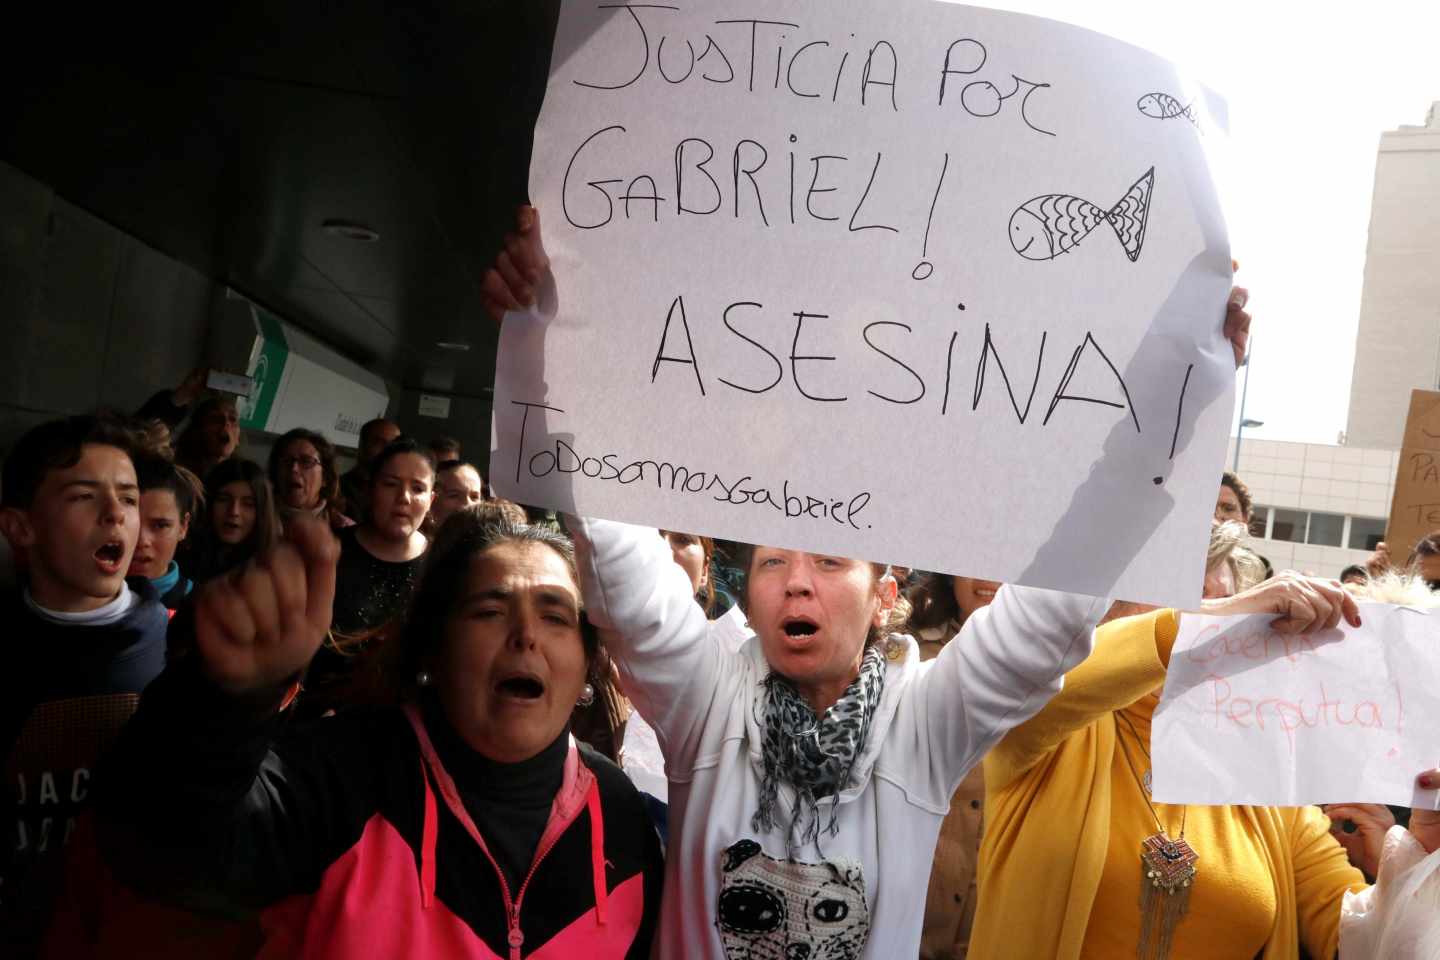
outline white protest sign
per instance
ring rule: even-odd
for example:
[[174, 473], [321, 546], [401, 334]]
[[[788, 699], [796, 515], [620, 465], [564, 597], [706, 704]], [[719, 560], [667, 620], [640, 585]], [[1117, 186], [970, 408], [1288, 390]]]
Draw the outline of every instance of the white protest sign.
[[1381, 604], [1361, 604], [1361, 628], [1342, 627], [1312, 636], [1284, 636], [1269, 629], [1269, 616], [1215, 618], [1185, 614], [1170, 660], [1164, 694], [1152, 720], [1153, 798], [1166, 803], [1241, 804], [1284, 806], [1339, 802], [1367, 802], [1436, 808], [1436, 791], [1417, 791], [1415, 776], [1440, 765], [1440, 614]]
[[924, 0], [794, 1], [780, 7], [729, 1], [630, 5], [587, 0], [562, 5], [547, 93], [535, 134], [530, 186], [555, 274], [536, 311], [505, 321], [497, 366], [490, 475], [499, 493], [523, 502], [705, 534], [1101, 595], [1185, 605], [1197, 602], [1233, 396], [1233, 355], [1221, 332], [1231, 261], [1209, 158], [1224, 137], [1225, 104], [1154, 54], [1076, 27], [1022, 15]]

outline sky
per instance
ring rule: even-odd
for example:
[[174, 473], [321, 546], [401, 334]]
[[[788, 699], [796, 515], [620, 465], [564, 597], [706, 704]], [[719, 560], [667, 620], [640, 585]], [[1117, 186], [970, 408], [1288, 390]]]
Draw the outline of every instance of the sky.
[[1232, 250], [1241, 267], [1236, 282], [1250, 289], [1255, 341], [1245, 415], [1266, 425], [1245, 431], [1245, 437], [1333, 444], [1345, 426], [1359, 312], [1376, 153], [1381, 132], [1403, 125], [1423, 125], [1431, 102], [1440, 101], [1440, 2], [1381, 0], [1343, 6], [1345, 16], [1318, 12], [1322, 7], [1275, 0], [1210, 0], [1202, 5], [1133, 0], [986, 0], [983, 5], [1065, 20], [1141, 46], [1176, 62], [1229, 101], [1233, 179], [1226, 205]]

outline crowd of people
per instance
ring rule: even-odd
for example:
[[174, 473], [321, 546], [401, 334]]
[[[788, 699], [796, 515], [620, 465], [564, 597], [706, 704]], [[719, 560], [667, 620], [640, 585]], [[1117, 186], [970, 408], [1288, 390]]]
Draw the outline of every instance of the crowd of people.
[[[1151, 722], [1182, 619], [1199, 613], [1268, 615], [1279, 632], [1307, 634], [1361, 621], [1361, 600], [1440, 607], [1440, 534], [1422, 541], [1398, 568], [1385, 549], [1338, 580], [1275, 571], [1248, 543], [1251, 497], [1238, 476], [1224, 473], [1218, 491], [1200, 608], [1186, 612], [547, 512], [496, 498], [453, 439], [417, 440], [384, 418], [364, 424], [351, 471], [322, 432], [297, 428], [273, 440], [265, 466], [240, 457], [238, 407], [195, 375], [131, 415], [83, 414], [35, 427], [4, 456], [0, 524], [15, 567], [5, 600], [12, 652], [1, 699], [11, 843], [0, 861], [0, 941], [7, 957], [640, 957], [790, 960], [830, 958], [1298, 958], [1436, 956], [1440, 881], [1397, 888], [1440, 847], [1440, 815], [1360, 804], [1296, 808], [1170, 805], [1150, 797]], [[483, 287], [494, 315], [528, 305], [547, 268], [535, 212], [526, 207]], [[1222, 321], [1239, 363], [1250, 319], [1237, 288]], [[1420, 789], [1440, 785], [1440, 771], [1416, 771]]]

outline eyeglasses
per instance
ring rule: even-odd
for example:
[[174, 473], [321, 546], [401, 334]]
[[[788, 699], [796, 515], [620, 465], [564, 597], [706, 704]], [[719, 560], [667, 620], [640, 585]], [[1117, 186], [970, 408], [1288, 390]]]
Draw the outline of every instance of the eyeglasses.
[[302, 470], [307, 471], [320, 466], [321, 461], [314, 457], [306, 455], [297, 457], [284, 457], [279, 460], [279, 465], [282, 471], [286, 471], [298, 465]]

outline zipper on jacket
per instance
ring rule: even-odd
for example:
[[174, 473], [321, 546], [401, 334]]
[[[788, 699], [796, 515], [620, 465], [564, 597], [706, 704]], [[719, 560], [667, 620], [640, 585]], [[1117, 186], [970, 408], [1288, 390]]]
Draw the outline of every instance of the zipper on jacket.
[[[524, 941], [524, 935], [519, 926], [519, 915], [520, 907], [518, 901], [509, 909], [509, 928], [507, 939], [510, 946], [510, 960], [520, 960], [521, 954], [521, 947]], [[508, 902], [508, 890], [506, 894]]]
[[[453, 802], [461, 803], [459, 813], [451, 806], [452, 816], [456, 816], [472, 835], [496, 872], [507, 913], [508, 932], [507, 941], [510, 947], [509, 960], [521, 960], [521, 949], [525, 938], [520, 926], [520, 914], [522, 901], [529, 884], [540, 864], [585, 809], [586, 805], [582, 804], [573, 817], [538, 851], [516, 896], [512, 898], [504, 873], [463, 806], [463, 802], [457, 795]], [[411, 714], [411, 719], [421, 743], [426, 769], [430, 766], [428, 739], [415, 715]], [[598, 792], [598, 782], [591, 780], [589, 791]], [[447, 806], [453, 803], [447, 796]], [[572, 743], [570, 750], [576, 750]], [[422, 769], [422, 775], [428, 771]]]
[[519, 926], [519, 902], [512, 899], [506, 878], [498, 863], [487, 847], [481, 845], [482, 850], [491, 863], [499, 882], [507, 914], [508, 929], [507, 940], [510, 946], [510, 960], [520, 960], [520, 948], [525, 938]]
[[[520, 960], [521, 956], [520, 950], [525, 937], [520, 927], [520, 910], [527, 889], [540, 864], [567, 831], [560, 831], [543, 847], [538, 852], [518, 892], [511, 908], [508, 941], [511, 947], [510, 960]], [[507, 905], [509, 901], [508, 890], [506, 889]], [[504, 880], [502, 875], [501, 882], [504, 890]]]
[[496, 872], [501, 888], [507, 913], [508, 926], [507, 941], [510, 947], [510, 960], [521, 960], [521, 948], [524, 942], [524, 935], [520, 925], [520, 914], [522, 901], [529, 884], [540, 864], [566, 831], [561, 831], [544, 847], [537, 854], [516, 896], [512, 899], [506, 879], [498, 863], [487, 848], [482, 848]]

